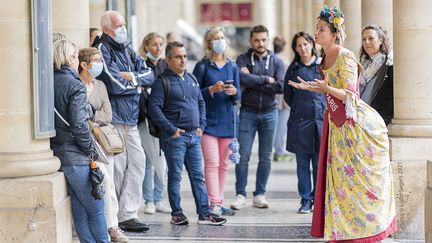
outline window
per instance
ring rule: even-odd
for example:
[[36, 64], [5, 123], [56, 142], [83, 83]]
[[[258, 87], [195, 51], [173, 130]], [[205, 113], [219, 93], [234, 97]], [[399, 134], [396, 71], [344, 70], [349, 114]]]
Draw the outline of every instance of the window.
[[55, 136], [54, 113], [54, 99], [53, 68], [52, 34], [51, 15], [51, 1], [41, 0], [31, 1], [32, 6], [31, 10], [32, 24], [32, 92], [33, 111], [32, 109], [33, 121], [33, 139], [44, 139]]

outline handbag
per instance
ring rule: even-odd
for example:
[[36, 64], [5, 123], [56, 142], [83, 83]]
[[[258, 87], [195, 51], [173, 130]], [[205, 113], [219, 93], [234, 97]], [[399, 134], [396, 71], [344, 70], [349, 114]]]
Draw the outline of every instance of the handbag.
[[120, 134], [116, 128], [111, 124], [110, 123], [106, 124], [100, 124], [90, 121], [89, 122], [90, 126], [94, 135], [96, 139], [105, 151], [109, 153], [116, 154], [122, 153], [124, 150], [124, 143], [122, 138]]

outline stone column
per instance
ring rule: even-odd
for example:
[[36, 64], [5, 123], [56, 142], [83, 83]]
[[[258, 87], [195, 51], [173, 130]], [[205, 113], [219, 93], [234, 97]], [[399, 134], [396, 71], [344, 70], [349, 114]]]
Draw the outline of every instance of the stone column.
[[304, 31], [313, 35], [313, 32], [315, 28], [316, 23], [317, 22], [313, 20], [314, 13], [313, 12], [313, 7], [312, 0], [304, 0], [302, 1], [303, 5], [303, 31]]
[[340, 0], [324, 0], [324, 3], [330, 7], [335, 6], [338, 8], [340, 7]]
[[253, 13], [255, 14], [256, 18], [254, 16], [254, 25], [261, 24], [267, 27], [269, 31], [269, 36], [271, 41], [276, 34], [277, 34], [278, 26], [276, 14], [276, 0], [257, 0], [255, 3]]
[[82, 0], [78, 1], [72, 0], [52, 0], [52, 6], [53, 32], [60, 32], [65, 34], [69, 40], [77, 44], [79, 48], [84, 48], [89, 46], [89, 25], [90, 21], [89, 14], [89, 0]]
[[[0, 159], [0, 242], [55, 242], [59, 243], [72, 241], [72, 234], [70, 208], [70, 201], [67, 195], [65, 179], [62, 173], [57, 172], [60, 166], [59, 160], [55, 157], [50, 149], [49, 138], [34, 140], [32, 136], [32, 114], [33, 110], [32, 87], [33, 76], [32, 63], [32, 54], [34, 53], [32, 45], [32, 24], [31, 5], [32, 1], [0, 1], [0, 8], [0, 28], [4, 34], [0, 36], [0, 55], [8, 60], [0, 64], [0, 81], [1, 85], [0, 94], [0, 142], [1, 146]], [[39, 210], [35, 213], [38, 206]]]
[[357, 55], [361, 46], [361, 27], [362, 29], [361, 22], [361, 0], [341, 0], [340, 5], [345, 17], [345, 21], [346, 25], [345, 31], [347, 36], [344, 46], [352, 51]]
[[391, 151], [390, 155], [394, 165], [394, 175], [398, 222], [398, 232], [395, 237], [406, 239], [424, 239], [424, 196], [426, 185], [426, 161], [432, 158], [432, 152], [430, 148], [432, 141], [432, 98], [431, 94], [432, 86], [430, 79], [432, 75], [432, 70], [428, 64], [432, 55], [432, 48], [426, 48], [432, 41], [432, 19], [424, 15], [432, 10], [432, 2], [428, 0], [416, 0], [412, 1], [394, 0], [394, 7], [394, 90], [395, 116], [389, 129]]
[[90, 1], [89, 4], [89, 26], [93, 28], [96, 28], [101, 29], [100, 21], [101, 19], [102, 14], [106, 11], [106, 5], [105, 1]]
[[[362, 26], [373, 23], [382, 26], [388, 32], [390, 36], [390, 40], [392, 40], [393, 32], [393, 0], [361, 0], [362, 10], [361, 12], [362, 16]], [[410, 8], [415, 6], [414, 5], [410, 6]]]
[[432, 242], [432, 204], [430, 203], [432, 200], [432, 161], [428, 161], [427, 170], [427, 177], [428, 175], [425, 202], [425, 234], [426, 232], [425, 238], [425, 242]]

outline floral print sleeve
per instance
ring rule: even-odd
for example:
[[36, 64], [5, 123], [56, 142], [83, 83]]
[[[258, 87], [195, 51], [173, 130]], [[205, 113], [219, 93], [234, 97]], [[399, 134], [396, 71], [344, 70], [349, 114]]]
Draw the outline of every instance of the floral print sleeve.
[[348, 94], [347, 100], [345, 100], [345, 108], [346, 116], [356, 121], [356, 113], [355, 104], [358, 97], [358, 68], [356, 59], [353, 53], [347, 49], [341, 49], [341, 52], [339, 56], [339, 60], [337, 63], [337, 84], [338, 88], [341, 88], [346, 90]]

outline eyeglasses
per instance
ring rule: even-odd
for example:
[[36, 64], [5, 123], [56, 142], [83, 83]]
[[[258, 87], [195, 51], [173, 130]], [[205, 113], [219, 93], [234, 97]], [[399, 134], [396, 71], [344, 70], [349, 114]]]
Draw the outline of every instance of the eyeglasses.
[[170, 58], [175, 58], [179, 60], [183, 59], [187, 59], [189, 57], [186, 55], [175, 55], [177, 56], [173, 56]]

